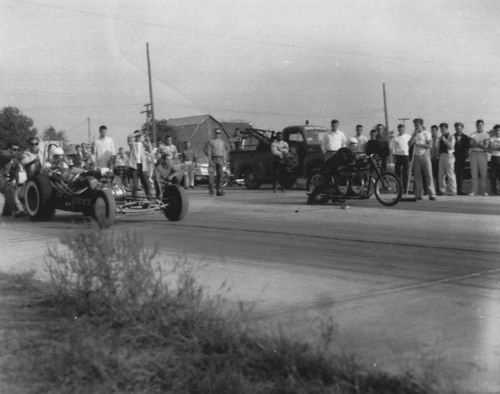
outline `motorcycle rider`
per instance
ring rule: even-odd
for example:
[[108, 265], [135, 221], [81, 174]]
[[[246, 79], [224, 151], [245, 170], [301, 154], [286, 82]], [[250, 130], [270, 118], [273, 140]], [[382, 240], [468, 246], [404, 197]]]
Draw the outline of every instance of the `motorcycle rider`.
[[[276, 133], [276, 139], [272, 142], [271, 147], [271, 151], [274, 157], [273, 166], [273, 192], [276, 192], [276, 186], [280, 181], [282, 175], [285, 170], [286, 161], [289, 151], [289, 147], [288, 143], [283, 140], [283, 136], [281, 132]], [[280, 184], [280, 190], [284, 192], [284, 187]]]

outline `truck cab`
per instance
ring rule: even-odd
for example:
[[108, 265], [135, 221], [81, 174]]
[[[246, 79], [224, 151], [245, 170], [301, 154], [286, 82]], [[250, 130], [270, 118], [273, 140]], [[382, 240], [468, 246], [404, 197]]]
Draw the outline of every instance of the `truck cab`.
[[310, 174], [317, 168], [320, 168], [324, 162], [324, 156], [321, 147], [321, 140], [324, 134], [328, 131], [326, 128], [318, 126], [301, 125], [299, 126], [291, 126], [283, 128], [283, 139], [289, 144], [290, 152], [295, 152], [298, 159], [298, 164], [295, 176], [295, 180], [300, 177], [304, 177], [308, 179]]
[[[256, 129], [246, 129], [241, 136], [241, 141], [236, 148], [230, 154], [231, 171], [237, 181], [241, 179], [248, 189], [257, 189], [262, 183], [271, 183], [273, 179], [273, 164], [274, 158], [271, 152], [271, 145], [275, 132]], [[282, 132], [284, 140], [289, 144], [290, 152], [296, 159], [296, 164], [286, 175], [286, 179], [283, 180], [285, 188], [291, 188], [300, 177], [309, 179], [309, 175], [322, 166], [324, 159], [320, 143], [323, 133], [327, 132], [326, 128], [316, 126], [303, 125], [285, 127]]]

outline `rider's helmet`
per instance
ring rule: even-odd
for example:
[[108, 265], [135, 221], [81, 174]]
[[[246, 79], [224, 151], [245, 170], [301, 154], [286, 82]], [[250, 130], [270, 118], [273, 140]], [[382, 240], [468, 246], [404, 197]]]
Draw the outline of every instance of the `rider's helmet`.
[[52, 166], [57, 166], [63, 162], [64, 160], [64, 152], [63, 148], [59, 146], [54, 145], [50, 148], [49, 152], [49, 156], [50, 162]]
[[52, 159], [59, 158], [61, 158], [63, 155], [64, 157], [64, 151], [62, 147], [58, 146], [52, 146], [50, 150], [50, 155]]

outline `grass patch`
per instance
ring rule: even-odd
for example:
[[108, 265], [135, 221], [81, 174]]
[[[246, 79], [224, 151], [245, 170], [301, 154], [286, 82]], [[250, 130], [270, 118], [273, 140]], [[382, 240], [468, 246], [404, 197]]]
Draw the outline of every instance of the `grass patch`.
[[[418, 379], [410, 374], [396, 376], [362, 366], [351, 356], [333, 354], [329, 349], [336, 333], [332, 321], [324, 323], [314, 345], [291, 338], [283, 333], [265, 334], [248, 323], [246, 308], [230, 308], [220, 296], [208, 296], [196, 279], [191, 267], [185, 263], [167, 264], [158, 258], [157, 249], [146, 247], [142, 238], [134, 233], [120, 233], [88, 231], [61, 239], [62, 246], [49, 248], [46, 263], [50, 278], [43, 307], [56, 317], [36, 336], [19, 341], [20, 355], [12, 366], [17, 378], [32, 381], [33, 392], [70, 393], [180, 393], [218, 394], [251, 393], [296, 394], [309, 393], [418, 394], [439, 392], [429, 380]], [[19, 286], [29, 286], [30, 276], [19, 277]]]

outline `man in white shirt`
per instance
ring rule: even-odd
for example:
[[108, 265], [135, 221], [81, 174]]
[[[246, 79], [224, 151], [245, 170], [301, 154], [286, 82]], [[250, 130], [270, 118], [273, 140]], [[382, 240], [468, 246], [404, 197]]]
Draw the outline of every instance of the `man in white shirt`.
[[439, 191], [442, 193], [446, 193], [450, 195], [456, 195], [457, 189], [455, 171], [454, 172], [455, 162], [455, 157], [454, 153], [455, 139], [452, 133], [451, 134], [447, 123], [441, 123], [439, 126], [441, 132], [441, 136], [439, 139], [439, 146], [438, 148], [439, 152], [438, 181]]
[[99, 127], [99, 138], [95, 142], [95, 148], [96, 166], [99, 168], [112, 168], [115, 155], [116, 155], [115, 146], [112, 138], [107, 135], [107, 128], [104, 124]]
[[487, 177], [488, 155], [487, 151], [489, 136], [484, 130], [484, 121], [480, 119], [476, 121], [476, 132], [470, 136], [470, 164], [472, 179], [472, 191], [469, 195], [473, 196], [479, 194], [488, 195], [486, 190], [487, 186], [487, 182], [486, 181]]
[[167, 159], [171, 160], [177, 158], [178, 154], [177, 148], [173, 143], [172, 137], [168, 136], [166, 140], [166, 144], [162, 146], [161, 151], [166, 155]]
[[323, 152], [325, 156], [325, 160], [329, 159], [332, 156], [340, 149], [347, 145], [347, 140], [345, 134], [339, 130], [339, 121], [335, 119], [331, 121], [331, 130], [323, 135], [321, 144]]
[[355, 151], [355, 153], [366, 153], [366, 145], [368, 141], [368, 139], [363, 133], [363, 126], [359, 124], [355, 128], [357, 144]]
[[133, 197], [137, 197], [138, 182], [138, 178], [139, 178], [145, 194], [147, 198], [151, 198], [150, 185], [146, 175], [143, 170], [143, 166], [147, 164], [148, 159], [144, 145], [143, 135], [142, 135], [141, 131], [137, 130], [134, 133], [134, 140], [130, 142], [130, 164], [129, 164], [132, 168], [132, 172], [133, 184], [132, 193]]
[[491, 154], [491, 190], [492, 194], [498, 195], [499, 191], [497, 187], [497, 183], [500, 179], [500, 124], [498, 124], [493, 127], [492, 135], [489, 141], [489, 150]]
[[398, 134], [392, 141], [392, 153], [394, 157], [395, 165], [395, 170], [396, 174], [403, 183], [403, 187], [404, 193], [407, 193], [408, 182], [409, 160], [409, 145], [410, 135], [406, 133], [404, 124], [399, 124], [397, 127]]
[[[276, 187], [281, 177], [284, 170], [285, 160], [289, 152], [289, 147], [288, 143], [283, 140], [282, 132], [278, 132], [276, 135], [276, 139], [272, 142], [271, 147], [271, 151], [274, 157], [273, 166], [273, 191], [276, 192]], [[279, 188], [284, 191], [283, 185]]]
[[430, 200], [435, 200], [435, 193], [434, 182], [432, 174], [432, 168], [430, 155], [430, 151], [432, 144], [432, 136], [424, 127], [423, 119], [418, 118], [414, 120], [415, 130], [409, 142], [410, 145], [414, 145], [413, 149], [414, 151], [413, 168], [415, 179], [415, 193], [417, 200], [421, 200], [423, 192], [423, 176], [425, 179]]

